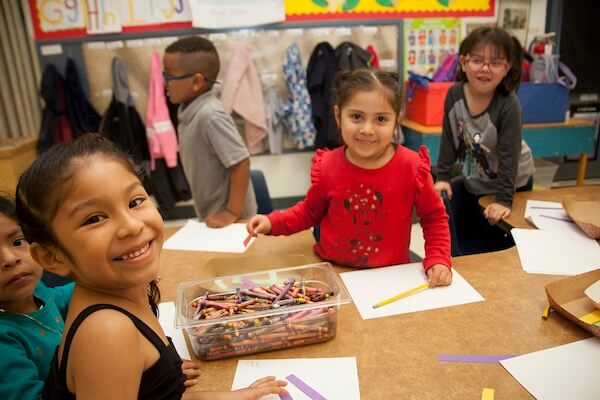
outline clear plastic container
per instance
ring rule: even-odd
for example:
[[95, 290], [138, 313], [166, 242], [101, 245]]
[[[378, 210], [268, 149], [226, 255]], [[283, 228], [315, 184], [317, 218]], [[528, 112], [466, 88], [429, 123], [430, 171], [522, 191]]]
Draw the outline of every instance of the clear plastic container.
[[[350, 299], [344, 285], [329, 263], [320, 263], [294, 267], [256, 272], [181, 283], [178, 288], [176, 306], [176, 327], [186, 329], [195, 355], [201, 360], [215, 360], [327, 341], [336, 335], [339, 305], [349, 303]], [[258, 297], [269, 292], [265, 288], [275, 291], [267, 298]], [[247, 306], [237, 309], [238, 304]], [[286, 292], [279, 297], [281, 291]]]

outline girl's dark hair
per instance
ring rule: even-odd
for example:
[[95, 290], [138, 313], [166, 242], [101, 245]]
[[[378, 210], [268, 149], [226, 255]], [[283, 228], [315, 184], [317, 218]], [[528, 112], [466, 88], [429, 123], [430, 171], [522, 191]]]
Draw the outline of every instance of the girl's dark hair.
[[398, 117], [402, 109], [402, 92], [398, 74], [379, 70], [372, 70], [364, 68], [352, 70], [343, 70], [336, 73], [333, 84], [333, 103], [341, 109], [357, 91], [371, 91], [381, 86], [384, 90], [386, 98]]
[[[521, 80], [521, 74], [523, 55], [521, 49], [515, 49], [516, 44], [514, 38], [503, 29], [498, 27], [490, 27], [484, 26], [475, 29], [460, 43], [459, 52], [459, 56], [466, 56], [477, 47], [491, 45], [498, 53], [498, 55], [503, 56], [511, 63], [511, 68], [496, 89], [501, 93], [505, 95], [518, 88]], [[468, 80], [466, 74], [459, 68], [457, 76], [457, 80], [466, 82]]]
[[[23, 232], [29, 243], [36, 242], [46, 246], [61, 247], [52, 230], [51, 223], [68, 189], [71, 179], [82, 165], [90, 162], [90, 157], [101, 156], [120, 162], [136, 176], [140, 176], [129, 157], [115, 144], [102, 134], [89, 133], [79, 137], [72, 141], [54, 146], [39, 156], [25, 172], [20, 176], [16, 192], [16, 214], [21, 224]], [[156, 282], [151, 282], [148, 295], [151, 306], [156, 315], [160, 295]]]
[[3, 215], [8, 218], [18, 223], [18, 220], [15, 209], [15, 202], [11, 197], [4, 193], [0, 192], [0, 215]]

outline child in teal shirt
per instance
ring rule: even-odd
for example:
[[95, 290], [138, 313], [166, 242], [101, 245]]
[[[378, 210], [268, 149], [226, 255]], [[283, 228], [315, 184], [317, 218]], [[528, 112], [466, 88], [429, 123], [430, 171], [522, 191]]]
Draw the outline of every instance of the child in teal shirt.
[[29, 254], [29, 244], [25, 239], [17, 220], [13, 201], [5, 196], [0, 195], [0, 355], [0, 398], [6, 400], [15, 399], [24, 400], [41, 398], [41, 394], [56, 348], [60, 343], [64, 324], [64, 320], [74, 287], [73, 283], [50, 289], [40, 281], [42, 274], [42, 267], [33, 261]]

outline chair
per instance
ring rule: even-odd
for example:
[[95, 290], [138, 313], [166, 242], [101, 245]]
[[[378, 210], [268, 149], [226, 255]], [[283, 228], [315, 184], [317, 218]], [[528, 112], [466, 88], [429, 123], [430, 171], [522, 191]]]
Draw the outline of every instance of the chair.
[[251, 180], [255, 194], [258, 208], [257, 212], [260, 214], [267, 214], [273, 211], [273, 208], [271, 199], [263, 172], [259, 170], [251, 170], [250, 173]]
[[449, 222], [449, 226], [451, 238], [451, 254], [453, 257], [462, 256], [463, 254], [459, 243], [457, 231], [450, 201], [446, 192], [442, 191], [441, 195], [442, 195], [443, 202], [446, 209], [446, 213], [448, 214]]

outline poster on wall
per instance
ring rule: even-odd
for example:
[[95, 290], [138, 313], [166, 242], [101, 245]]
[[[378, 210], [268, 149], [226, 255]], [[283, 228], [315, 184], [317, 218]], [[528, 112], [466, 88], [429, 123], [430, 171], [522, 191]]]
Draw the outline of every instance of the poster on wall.
[[442, 19], [416, 19], [406, 20], [404, 24], [403, 43], [403, 53], [404, 79], [408, 79], [408, 71], [431, 77], [435, 71], [449, 53], [457, 53], [460, 42], [461, 22], [459, 18], [444, 18]]
[[531, 4], [530, 0], [505, 0], [500, 2], [498, 15], [499, 21], [498, 25], [519, 39], [520, 43], [525, 46], [527, 37]]
[[211, 29], [217, 29], [241, 27], [250, 27], [285, 21], [285, 5], [284, 0], [188, 0], [192, 13], [192, 27]]

